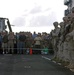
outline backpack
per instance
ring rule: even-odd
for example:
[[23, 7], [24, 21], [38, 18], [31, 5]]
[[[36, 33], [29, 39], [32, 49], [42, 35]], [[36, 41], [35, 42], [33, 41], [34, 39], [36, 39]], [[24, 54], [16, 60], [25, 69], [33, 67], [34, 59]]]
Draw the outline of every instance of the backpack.
[[0, 34], [0, 44], [2, 41], [2, 36]]
[[19, 38], [20, 41], [24, 42], [26, 40], [26, 36], [24, 35], [20, 35]]
[[3, 41], [3, 43], [7, 43], [8, 41], [8, 35], [4, 35], [2, 39]]

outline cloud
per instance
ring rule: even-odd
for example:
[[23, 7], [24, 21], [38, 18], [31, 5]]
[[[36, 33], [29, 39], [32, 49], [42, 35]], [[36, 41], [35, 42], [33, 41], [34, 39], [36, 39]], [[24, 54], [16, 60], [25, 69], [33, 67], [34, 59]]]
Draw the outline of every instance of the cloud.
[[51, 11], [51, 8], [46, 8], [45, 11]]
[[31, 14], [35, 14], [41, 12], [42, 12], [42, 10], [41, 6], [35, 6], [30, 12]]
[[12, 24], [16, 26], [20, 26], [18, 27], [22, 26], [25, 27], [23, 26], [28, 27], [38, 27], [45, 26], [49, 26], [53, 25], [53, 22], [56, 21], [57, 21], [56, 13], [55, 12], [50, 9], [52, 8], [48, 8], [44, 9], [39, 5], [34, 5], [36, 6], [31, 9], [32, 10], [25, 9], [23, 13], [20, 17], [15, 18]]
[[33, 17], [30, 21], [30, 27], [38, 27], [41, 26], [39, 27], [44, 26], [50, 26], [54, 23], [53, 22], [57, 20], [56, 17], [56, 15], [53, 11], [52, 13], [47, 15], [48, 16], [44, 15], [38, 16]]
[[18, 26], [24, 26], [26, 23], [25, 18], [21, 17], [18, 17], [14, 19], [13, 24], [13, 25]]

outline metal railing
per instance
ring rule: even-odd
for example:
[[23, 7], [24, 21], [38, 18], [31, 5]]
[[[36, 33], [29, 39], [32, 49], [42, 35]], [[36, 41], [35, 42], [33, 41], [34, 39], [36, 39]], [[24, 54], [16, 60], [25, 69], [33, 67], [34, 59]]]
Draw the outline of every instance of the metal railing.
[[[12, 52], [15, 53], [16, 50], [16, 54], [19, 54], [20, 51], [20, 55], [22, 52], [23, 54], [49, 54], [49, 51], [53, 51], [53, 49], [48, 49], [48, 48], [47, 49], [46, 48], [40, 48], [40, 49], [39, 48], [2, 48], [2, 51], [4, 55], [4, 53], [7, 54], [11, 52], [12, 53]], [[5, 52], [6, 52], [6, 53]]]

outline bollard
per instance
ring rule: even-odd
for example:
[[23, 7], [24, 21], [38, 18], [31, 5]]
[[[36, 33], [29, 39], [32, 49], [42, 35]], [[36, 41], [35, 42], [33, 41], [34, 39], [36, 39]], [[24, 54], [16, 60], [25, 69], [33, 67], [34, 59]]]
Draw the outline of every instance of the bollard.
[[32, 49], [31, 47], [30, 49], [30, 55], [32, 55], [33, 54]]

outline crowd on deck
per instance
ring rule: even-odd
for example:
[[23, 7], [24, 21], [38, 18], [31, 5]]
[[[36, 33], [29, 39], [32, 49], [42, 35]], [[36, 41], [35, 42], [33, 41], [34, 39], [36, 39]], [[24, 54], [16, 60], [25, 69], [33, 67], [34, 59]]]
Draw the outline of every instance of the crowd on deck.
[[58, 22], [54, 22], [54, 24], [53, 22], [54, 28], [50, 33], [51, 39], [52, 37], [51, 41], [54, 52], [54, 59], [57, 60], [59, 61], [57, 62], [64, 62], [66, 67], [72, 69], [70, 70], [74, 71], [74, 7], [70, 10], [72, 11], [68, 14], [66, 14], [68, 15], [63, 17], [63, 21], [59, 23]]
[[50, 39], [51, 41], [51, 38], [49, 34], [45, 32], [43, 33], [38, 33], [34, 32], [33, 34], [30, 32], [21, 32], [17, 33], [11, 32], [7, 33], [9, 32], [5, 31], [3, 32], [1, 32], [0, 35], [0, 53], [4, 54], [8, 54], [12, 53], [12, 54], [16, 53], [19, 54], [25, 54], [29, 52], [28, 50], [31, 48], [33, 49], [33, 53], [36, 54], [41, 54], [42, 49], [46, 48], [50, 49], [48, 48], [52, 48], [53, 47], [49, 45], [51, 45]]
[[1, 32], [0, 35], [0, 51], [2, 51], [2, 54], [9, 54], [11, 52], [12, 54], [16, 52], [18, 54], [24, 54], [29, 52], [30, 48], [34, 49], [33, 50], [33, 53], [37, 54], [41, 54], [43, 49], [48, 49], [46, 48], [51, 49], [53, 49], [54, 53], [54, 58], [62, 61], [62, 60], [70, 63], [70, 64], [66, 66], [69, 68], [70, 68], [74, 69], [74, 7], [73, 7], [70, 14], [66, 15], [68, 16], [63, 17], [63, 21], [59, 23], [58, 22], [54, 22], [53, 25], [54, 25], [54, 29], [52, 30], [51, 31], [49, 34], [45, 32], [43, 33], [38, 33], [37, 35], [35, 31], [33, 34], [30, 32], [21, 32], [17, 33], [11, 32], [7, 33], [9, 32]]

